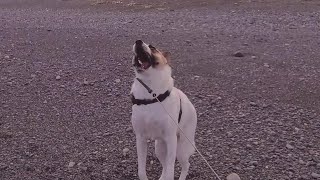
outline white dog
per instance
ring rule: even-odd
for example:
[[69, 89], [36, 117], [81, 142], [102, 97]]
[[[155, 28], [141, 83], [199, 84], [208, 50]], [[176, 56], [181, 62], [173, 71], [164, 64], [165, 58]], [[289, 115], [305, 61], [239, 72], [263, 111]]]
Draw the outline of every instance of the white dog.
[[[146, 169], [147, 143], [147, 139], [155, 140], [155, 153], [163, 168], [160, 180], [174, 180], [174, 166], [176, 157], [182, 168], [179, 180], [185, 180], [187, 176], [190, 164], [189, 157], [193, 154], [195, 150], [193, 146], [181, 132], [173, 121], [177, 121], [185, 134], [191, 141], [194, 145], [194, 139], [197, 121], [196, 110], [185, 94], [174, 86], [173, 79], [171, 76], [171, 68], [168, 64], [168, 53], [163, 53], [154, 47], [146, 44], [138, 39], [133, 46], [134, 56], [133, 61], [136, 77], [132, 86], [131, 92], [133, 105], [132, 110], [132, 116], [131, 120], [136, 137], [136, 141], [138, 158], [138, 175], [141, 180], [147, 180]], [[148, 91], [137, 78], [153, 90], [153, 96]], [[168, 111], [167, 113], [156, 99], [156, 96]], [[169, 117], [168, 112], [173, 118], [173, 120]]]

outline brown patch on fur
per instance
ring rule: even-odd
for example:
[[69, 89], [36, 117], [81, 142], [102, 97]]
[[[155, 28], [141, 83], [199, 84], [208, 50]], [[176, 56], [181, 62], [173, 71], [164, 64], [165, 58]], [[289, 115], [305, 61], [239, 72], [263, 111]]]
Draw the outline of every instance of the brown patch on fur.
[[168, 64], [170, 64], [171, 58], [171, 53], [166, 51], [162, 53], [163, 55], [166, 59]]
[[155, 48], [150, 48], [153, 56], [154, 56], [155, 59], [157, 63], [157, 65], [166, 65], [168, 64], [169, 56], [170, 53], [166, 52], [162, 52], [158, 50]]

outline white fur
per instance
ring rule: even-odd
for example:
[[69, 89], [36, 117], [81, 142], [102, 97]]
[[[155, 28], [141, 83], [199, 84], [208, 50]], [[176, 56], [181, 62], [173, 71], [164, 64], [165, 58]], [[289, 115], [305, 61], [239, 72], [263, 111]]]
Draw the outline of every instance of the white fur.
[[[148, 48], [148, 44], [143, 43], [142, 46], [144, 50], [145, 51], [149, 53], [150, 55], [151, 53], [151, 51], [149, 47]], [[133, 51], [136, 55], [135, 48], [135, 43], [133, 46]]]
[[[194, 148], [184, 136], [179, 131], [176, 125], [162, 107], [160, 103], [152, 103], [154, 104], [142, 105], [133, 105], [132, 110], [132, 115], [131, 119], [136, 138], [138, 158], [138, 173], [140, 180], [147, 180], [146, 169], [147, 143], [147, 139], [155, 140], [155, 148], [156, 154], [163, 168], [160, 180], [174, 180], [174, 164], [177, 157], [182, 169], [179, 180], [185, 180], [188, 173], [189, 165], [189, 158], [194, 152]], [[197, 121], [196, 112], [195, 108], [184, 93], [173, 86], [173, 79], [171, 76], [171, 70], [170, 66], [166, 65], [164, 66], [155, 68], [151, 67], [141, 73], [135, 72], [137, 77], [141, 79], [146, 84], [158, 95], [170, 89], [171, 93], [162, 103], [163, 105], [174, 119], [177, 123], [180, 109], [180, 98], [181, 100], [182, 116], [179, 125], [194, 145], [194, 139]], [[148, 93], [146, 89], [135, 79], [131, 91], [136, 99], [153, 99], [152, 95]]]

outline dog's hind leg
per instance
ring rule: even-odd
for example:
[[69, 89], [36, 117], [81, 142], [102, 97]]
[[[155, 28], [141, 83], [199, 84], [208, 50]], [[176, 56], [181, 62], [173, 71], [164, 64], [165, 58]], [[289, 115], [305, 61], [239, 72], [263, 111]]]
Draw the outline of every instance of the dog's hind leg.
[[162, 140], [156, 140], [155, 143], [155, 153], [161, 164], [163, 169], [162, 168], [162, 173], [160, 179], [158, 180], [164, 180], [165, 172], [166, 155], [166, 145], [164, 141]]
[[140, 180], [148, 180], [146, 173], [146, 166], [147, 148], [147, 140], [145, 138], [138, 136], [136, 138], [137, 145], [138, 163], [138, 175]]
[[[180, 180], [185, 180], [188, 174], [189, 169], [190, 165], [189, 160], [190, 156], [194, 153], [194, 148], [187, 139], [187, 138], [182, 135], [181, 134], [178, 140], [177, 149], [177, 161], [178, 159], [180, 166], [181, 164], [181, 173], [179, 179]], [[194, 143], [194, 138], [192, 138], [191, 141], [193, 141], [193, 145]]]

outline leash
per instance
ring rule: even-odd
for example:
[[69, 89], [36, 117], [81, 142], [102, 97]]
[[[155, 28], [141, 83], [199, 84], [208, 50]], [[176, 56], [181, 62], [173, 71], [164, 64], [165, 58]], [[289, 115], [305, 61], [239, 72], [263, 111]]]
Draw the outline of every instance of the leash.
[[[159, 102], [163, 109], [164, 109], [171, 119], [182, 133], [187, 139], [189, 142], [201, 157], [205, 162], [215, 176], [218, 180], [222, 180], [221, 179], [214, 169], [213, 168], [202, 154], [198, 149], [186, 135], [179, 125], [170, 114], [158, 98], [157, 98], [155, 93], [153, 93], [152, 96], [155, 97], [158, 102]], [[145, 87], [150, 94], [153, 92], [152, 89], [147, 86], [141, 79], [137, 78], [136, 78], [141, 84], [142, 85]]]

